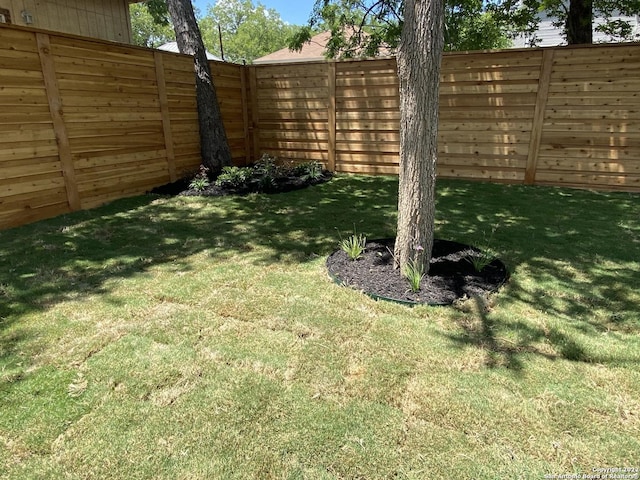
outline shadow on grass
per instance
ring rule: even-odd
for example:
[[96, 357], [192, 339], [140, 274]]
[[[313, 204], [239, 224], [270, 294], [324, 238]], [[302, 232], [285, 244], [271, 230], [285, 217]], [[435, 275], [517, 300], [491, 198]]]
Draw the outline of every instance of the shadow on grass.
[[[506, 368], [520, 373], [524, 368], [523, 357], [531, 355], [541, 356], [549, 360], [566, 360], [593, 363], [597, 360], [590, 357], [582, 347], [568, 335], [564, 334], [553, 328], [548, 330], [527, 322], [515, 319], [507, 320], [499, 316], [489, 314], [486, 299], [476, 296], [472, 300], [475, 315], [468, 316], [456, 322], [460, 329], [457, 333], [444, 335], [460, 348], [471, 346], [484, 350], [486, 354], [484, 366], [491, 369], [498, 368]], [[505, 333], [515, 333], [516, 340], [504, 338]]]
[[[176, 263], [176, 270], [189, 268], [185, 257], [205, 251], [214, 259], [250, 252], [255, 263], [302, 262], [331, 253], [336, 247], [339, 235], [345, 236], [354, 230], [371, 237], [393, 237], [396, 222], [397, 178], [391, 177], [340, 176], [326, 184], [286, 194], [215, 198], [163, 198], [144, 196], [121, 200], [91, 211], [79, 212], [0, 233], [0, 328], [2, 355], [11, 354], [16, 339], [3, 335], [9, 324], [28, 312], [40, 311], [63, 300], [108, 293], [108, 280], [140, 274], [157, 264]], [[438, 188], [436, 237], [495, 248], [512, 272], [525, 269], [529, 283], [523, 284], [515, 274], [504, 292], [504, 304], [526, 303], [535, 309], [563, 317], [588, 334], [604, 330], [639, 331], [638, 296], [631, 286], [640, 284], [637, 252], [640, 246], [639, 197], [625, 194], [607, 194], [548, 188], [497, 185], [440, 180]], [[522, 368], [517, 356], [546, 334], [534, 329], [522, 338], [528, 339], [512, 348], [498, 345], [491, 335], [493, 321], [486, 317], [480, 330], [465, 331], [456, 341], [486, 345], [515, 369]], [[581, 358], [579, 348], [568, 349], [563, 356]], [[567, 343], [568, 339], [558, 337], [553, 343]], [[492, 229], [491, 245], [484, 245]]]
[[[447, 337], [460, 347], [475, 346], [487, 351], [485, 366], [489, 368], [504, 367], [518, 371], [523, 368], [523, 357], [533, 354], [547, 358], [593, 363], [638, 365], [638, 358], [626, 358], [600, 351], [596, 352], [581, 345], [580, 334], [595, 338], [604, 333], [619, 335], [640, 332], [640, 294], [634, 285], [640, 284], [640, 196], [617, 193], [601, 193], [555, 188], [443, 182], [438, 191], [439, 236], [494, 249], [508, 266], [513, 276], [498, 297], [498, 306], [490, 312], [483, 299], [474, 299], [472, 322], [467, 315], [458, 321], [459, 331]], [[498, 313], [512, 307], [522, 310], [528, 310], [519, 318], [504, 318]], [[543, 326], [539, 319], [543, 315], [560, 323], [562, 328]]]
[[328, 255], [336, 247], [339, 235], [352, 231], [355, 225], [358, 231], [392, 234], [395, 224], [396, 186], [392, 178], [350, 177], [335, 180], [327, 184], [285, 194], [238, 197], [210, 198], [186, 197], [162, 198], [150, 195], [121, 200], [99, 208], [67, 215], [6, 231], [0, 232], [2, 270], [0, 274], [0, 321], [4, 324], [16, 316], [43, 309], [60, 301], [109, 291], [105, 284], [111, 278], [124, 278], [141, 273], [158, 264], [175, 263], [181, 268], [189, 268], [184, 258], [206, 250], [213, 259], [239, 253], [256, 252], [255, 262], [263, 263], [308, 261], [318, 255]]
[[[635, 355], [586, 347], [580, 343], [580, 335], [576, 335], [572, 330], [576, 326], [570, 325], [562, 331], [556, 326], [542, 326], [537, 323], [515, 318], [506, 318], [501, 314], [490, 313], [485, 299], [476, 296], [471, 301], [473, 305], [473, 314], [454, 320], [460, 330], [456, 332], [442, 334], [459, 348], [475, 347], [486, 352], [484, 367], [491, 369], [506, 368], [518, 373], [524, 370], [525, 358], [532, 356], [542, 357], [550, 361], [563, 360], [583, 363], [622, 366], [637, 368], [640, 363], [640, 355]], [[623, 343], [628, 343], [628, 337], [617, 339]], [[577, 331], [583, 330], [578, 326]], [[607, 342], [610, 348], [612, 343]], [[626, 352], [631, 351], [625, 347]]]

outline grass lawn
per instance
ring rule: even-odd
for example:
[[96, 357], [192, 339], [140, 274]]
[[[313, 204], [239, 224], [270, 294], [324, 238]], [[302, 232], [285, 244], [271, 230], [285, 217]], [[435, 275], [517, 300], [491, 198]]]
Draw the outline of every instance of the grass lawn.
[[142, 196], [0, 233], [0, 478], [7, 479], [326, 479], [381, 478], [540, 479], [553, 474], [593, 474], [597, 468], [640, 467], [640, 195], [446, 181], [438, 182], [436, 237], [483, 246], [488, 240], [511, 270], [510, 283], [490, 299], [473, 299], [452, 307], [410, 307], [374, 300], [328, 281], [324, 259], [353, 228], [371, 238], [394, 236], [397, 179], [389, 177], [339, 176], [327, 184], [281, 195], [216, 198]]

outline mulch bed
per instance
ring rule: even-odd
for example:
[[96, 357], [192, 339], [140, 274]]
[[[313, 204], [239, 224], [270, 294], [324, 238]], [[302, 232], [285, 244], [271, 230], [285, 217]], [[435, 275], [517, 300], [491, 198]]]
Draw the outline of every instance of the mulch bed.
[[411, 304], [421, 304], [444, 305], [475, 296], [483, 296], [498, 290], [508, 279], [507, 267], [497, 258], [477, 273], [468, 257], [479, 250], [471, 246], [451, 241], [435, 239], [429, 271], [428, 275], [423, 278], [420, 290], [413, 293], [407, 279], [401, 276], [399, 270], [394, 268], [392, 255], [395, 239], [391, 238], [367, 242], [365, 252], [359, 259], [352, 261], [343, 250], [337, 250], [327, 258], [326, 265], [330, 276], [338, 283], [360, 290], [374, 298], [378, 298]]
[[271, 194], [288, 192], [327, 182], [332, 178], [331, 172], [324, 172], [320, 178], [314, 179], [304, 180], [299, 177], [292, 176], [288, 177], [279, 177], [275, 179], [275, 183], [265, 188], [261, 188], [257, 185], [251, 185], [244, 188], [235, 189], [231, 188], [223, 188], [216, 186], [212, 181], [209, 186], [202, 190], [197, 190], [189, 188], [191, 180], [187, 178], [152, 189], [149, 193], [153, 194], [175, 196], [215, 196], [238, 195], [245, 195], [258, 192]]

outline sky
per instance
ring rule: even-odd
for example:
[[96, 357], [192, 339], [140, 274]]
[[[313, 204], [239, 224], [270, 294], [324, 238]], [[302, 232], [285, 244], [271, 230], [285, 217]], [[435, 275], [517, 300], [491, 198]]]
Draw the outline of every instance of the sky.
[[[306, 24], [313, 8], [315, 0], [253, 0], [254, 5], [260, 3], [266, 7], [276, 10], [284, 21], [291, 24], [302, 25]], [[209, 5], [214, 5], [216, 0], [193, 0], [193, 5], [200, 10], [201, 14], [205, 14]]]

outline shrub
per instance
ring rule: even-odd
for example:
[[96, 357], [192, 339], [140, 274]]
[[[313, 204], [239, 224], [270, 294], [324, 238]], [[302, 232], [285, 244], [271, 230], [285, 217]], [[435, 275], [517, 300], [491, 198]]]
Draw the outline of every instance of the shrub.
[[215, 182], [218, 187], [222, 187], [238, 189], [246, 185], [251, 177], [251, 170], [247, 168], [229, 166], [225, 166]]
[[208, 173], [209, 169], [203, 165], [201, 165], [198, 173], [194, 177], [190, 183], [188, 187], [199, 192], [203, 191], [211, 184], [208, 177]]
[[253, 166], [252, 179], [258, 186], [260, 191], [268, 190], [276, 185], [276, 179], [279, 174], [279, 170], [276, 164], [275, 158], [272, 157], [265, 153], [260, 160]]
[[322, 164], [316, 161], [305, 163], [300, 165], [301, 169], [300, 177], [304, 182], [319, 180], [323, 175], [323, 169]]

